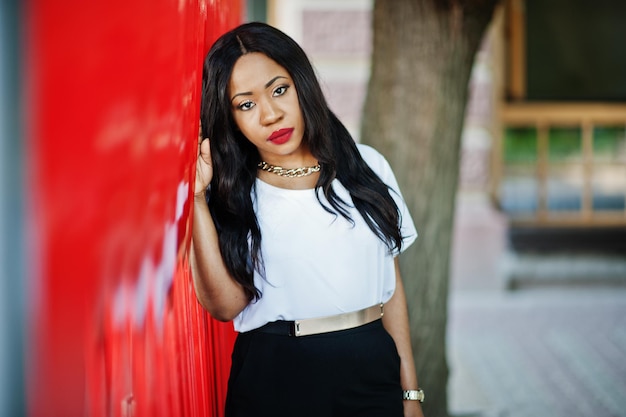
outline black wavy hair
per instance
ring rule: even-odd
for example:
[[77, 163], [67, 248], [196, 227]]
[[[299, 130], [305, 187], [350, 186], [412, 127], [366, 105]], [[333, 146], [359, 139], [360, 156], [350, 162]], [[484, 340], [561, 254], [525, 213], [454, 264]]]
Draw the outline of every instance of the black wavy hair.
[[[402, 241], [399, 211], [387, 187], [363, 160], [350, 133], [329, 109], [313, 68], [301, 47], [285, 33], [266, 24], [254, 22], [242, 25], [221, 36], [211, 48], [204, 61], [201, 109], [202, 136], [210, 138], [214, 174], [206, 199], [218, 233], [221, 252], [226, 265], [234, 279], [241, 284], [251, 301], [260, 298], [261, 294], [254, 284], [254, 269], [263, 273], [262, 257], [260, 251], [261, 233], [253, 207], [251, 192], [257, 175], [258, 151], [237, 128], [233, 118], [229, 97], [228, 86], [235, 63], [244, 54], [255, 52], [264, 54], [286, 69], [293, 79], [304, 121], [304, 142], [322, 167], [316, 186], [317, 197], [324, 209], [352, 221], [349, 212], [349, 204], [340, 199], [331, 185], [336, 177], [349, 192], [354, 205], [370, 228], [387, 246], [390, 252], [401, 249]], [[320, 191], [331, 206], [326, 206], [320, 199]]]

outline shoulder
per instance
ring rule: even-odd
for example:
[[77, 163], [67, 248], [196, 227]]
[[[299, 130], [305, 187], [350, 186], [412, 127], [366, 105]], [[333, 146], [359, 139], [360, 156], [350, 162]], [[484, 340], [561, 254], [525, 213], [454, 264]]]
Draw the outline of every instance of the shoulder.
[[378, 151], [374, 148], [368, 145], [362, 144], [357, 144], [357, 147], [362, 157], [369, 167], [378, 175], [384, 180], [391, 172], [391, 168], [389, 164], [383, 155]]
[[374, 148], [369, 145], [358, 143], [357, 142], [357, 147], [362, 157], [369, 163], [369, 160], [376, 160], [381, 158], [384, 159], [384, 157]]

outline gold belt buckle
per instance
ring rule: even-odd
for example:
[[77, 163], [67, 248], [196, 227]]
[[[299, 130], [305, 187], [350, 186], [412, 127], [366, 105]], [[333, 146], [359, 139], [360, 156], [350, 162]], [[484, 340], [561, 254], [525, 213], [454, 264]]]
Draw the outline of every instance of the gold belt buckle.
[[382, 303], [357, 311], [319, 318], [295, 320], [293, 326], [292, 335], [296, 337], [330, 332], [349, 329], [370, 323], [382, 317], [384, 313], [384, 304]]

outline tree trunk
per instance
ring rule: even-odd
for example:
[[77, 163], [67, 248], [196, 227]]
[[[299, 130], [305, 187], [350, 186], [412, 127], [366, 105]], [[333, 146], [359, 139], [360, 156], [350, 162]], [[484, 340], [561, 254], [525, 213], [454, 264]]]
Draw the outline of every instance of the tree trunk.
[[391, 163], [419, 233], [418, 241], [401, 256], [401, 267], [407, 295], [412, 331], [412, 339], [419, 381], [426, 394], [424, 412], [427, 417], [447, 416], [447, 388], [448, 372], [445, 343], [451, 238], [459, 164], [460, 141], [468, 92], [467, 88], [474, 57], [486, 27], [491, 19], [497, 0], [379, 0], [375, 2], [373, 15], [374, 41], [371, 76], [364, 111], [361, 136], [363, 142], [371, 144], [383, 153]]

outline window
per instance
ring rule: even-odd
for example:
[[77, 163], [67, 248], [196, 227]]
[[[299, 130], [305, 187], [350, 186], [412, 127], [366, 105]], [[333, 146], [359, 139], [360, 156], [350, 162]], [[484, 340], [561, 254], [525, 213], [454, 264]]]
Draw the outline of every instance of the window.
[[626, 35], [626, 2], [570, 0], [507, 0], [506, 31], [507, 55], [506, 98], [501, 107], [502, 136], [498, 153], [499, 167], [496, 171], [496, 198], [502, 210], [510, 216], [512, 223], [536, 225], [626, 225], [626, 76], [626, 49], [622, 45]]

